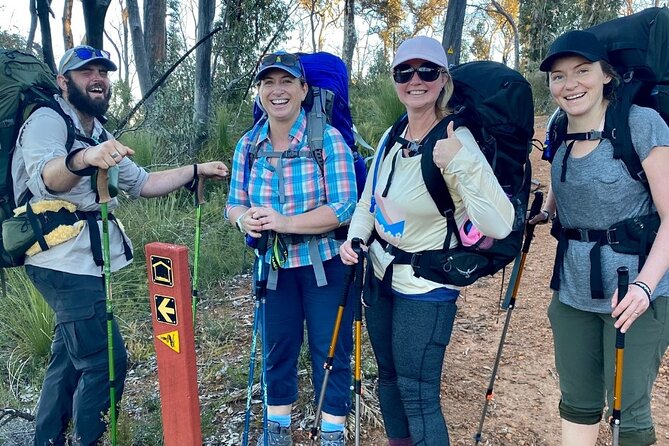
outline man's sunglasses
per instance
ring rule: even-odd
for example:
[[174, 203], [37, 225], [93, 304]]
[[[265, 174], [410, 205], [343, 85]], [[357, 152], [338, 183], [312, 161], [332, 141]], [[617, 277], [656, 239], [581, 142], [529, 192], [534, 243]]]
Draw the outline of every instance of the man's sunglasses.
[[299, 66], [299, 61], [297, 56], [293, 54], [287, 53], [276, 54], [272, 53], [262, 58], [261, 63], [261, 68], [263, 67], [270, 66], [276, 64], [280, 64], [289, 67], [294, 67]]
[[76, 48], [62, 64], [63, 67], [65, 67], [75, 54], [79, 59], [83, 61], [91, 59], [97, 57], [101, 57], [106, 59], [110, 59], [110, 53], [104, 50], [101, 50], [90, 47], [80, 47]]
[[415, 68], [407, 64], [399, 64], [393, 71], [393, 78], [396, 83], [403, 84], [409, 82], [413, 76], [414, 73], [417, 73], [419, 78], [423, 81], [428, 82], [432, 82], [438, 79], [441, 73], [445, 73], [446, 70], [432, 63], [425, 63]]

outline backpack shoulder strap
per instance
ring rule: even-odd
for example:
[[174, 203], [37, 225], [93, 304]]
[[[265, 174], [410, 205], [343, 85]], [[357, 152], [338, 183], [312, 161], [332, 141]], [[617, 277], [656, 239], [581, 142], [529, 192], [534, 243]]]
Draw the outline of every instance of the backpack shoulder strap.
[[314, 159], [322, 172], [324, 169], [324, 157], [323, 152], [325, 128], [327, 123], [327, 117], [331, 115], [334, 102], [334, 92], [320, 87], [312, 86], [311, 88], [312, 104], [311, 108], [307, 114], [307, 140]]
[[69, 153], [73, 146], [75, 139], [83, 141], [90, 145], [95, 145], [93, 141], [89, 140], [94, 144], [90, 144], [87, 137], [78, 134], [73, 121], [71, 117], [65, 113], [59, 103], [51, 97], [51, 100], [40, 102], [31, 110], [29, 110], [28, 115], [25, 117], [26, 119], [35, 111], [40, 108], [46, 107], [56, 112], [65, 122], [67, 130], [67, 137], [65, 145], [66, 151]]
[[446, 133], [446, 129], [449, 123], [454, 120], [454, 114], [449, 116], [441, 120], [428, 134], [422, 146], [421, 171], [425, 184], [430, 195], [437, 207], [440, 214], [446, 217], [450, 213], [454, 212], [454, 203], [449, 193], [441, 171], [436, 165], [433, 160], [433, 152], [436, 141], [443, 138]]
[[374, 193], [377, 184], [379, 168], [393, 146], [397, 137], [401, 134], [408, 124], [408, 118], [406, 114], [404, 114], [395, 122], [389, 131], [383, 143], [379, 147], [378, 153], [376, 155], [376, 161], [372, 179], [372, 191], [370, 209], [370, 213], [374, 214], [376, 203]]
[[649, 186], [638, 154], [634, 147], [631, 135], [631, 130], [629, 124], [629, 116], [634, 97], [635, 97], [642, 85], [641, 81], [631, 81], [624, 84], [622, 88], [618, 89], [619, 97], [613, 102], [609, 106], [606, 113], [604, 133], [609, 137], [614, 149], [613, 159], [621, 159], [624, 163], [629, 173], [634, 180], [642, 182], [648, 190]]

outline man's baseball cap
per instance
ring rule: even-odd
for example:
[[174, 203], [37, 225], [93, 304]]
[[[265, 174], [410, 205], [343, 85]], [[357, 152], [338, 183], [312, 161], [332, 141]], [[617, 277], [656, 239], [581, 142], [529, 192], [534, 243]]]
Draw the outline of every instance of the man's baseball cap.
[[554, 62], [559, 58], [570, 55], [576, 55], [581, 56], [591, 62], [596, 62], [602, 60], [608, 62], [607, 52], [603, 44], [591, 33], [585, 31], [573, 30], [565, 33], [558, 37], [551, 45], [547, 56], [541, 63], [539, 69], [544, 72], [550, 72]]
[[420, 59], [434, 63], [439, 66], [448, 68], [448, 60], [444, 48], [440, 42], [433, 38], [425, 36], [419, 36], [405, 40], [398, 48], [392, 63], [392, 69], [405, 62], [414, 59]]
[[97, 49], [87, 45], [81, 45], [72, 48], [66, 51], [60, 60], [58, 72], [62, 75], [69, 71], [78, 69], [89, 63], [93, 62], [102, 64], [110, 71], [117, 71], [117, 66], [110, 58], [110, 53], [106, 51]]
[[297, 55], [282, 51], [278, 51], [267, 55], [262, 58], [258, 73], [255, 77], [255, 82], [259, 82], [271, 69], [281, 69], [296, 78], [306, 79], [303, 67]]

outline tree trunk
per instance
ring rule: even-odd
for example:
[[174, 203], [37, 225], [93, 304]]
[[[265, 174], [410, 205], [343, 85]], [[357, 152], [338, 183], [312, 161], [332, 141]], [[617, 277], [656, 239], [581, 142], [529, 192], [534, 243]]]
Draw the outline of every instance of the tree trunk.
[[147, 57], [147, 62], [152, 79], [155, 80], [159, 75], [158, 71], [166, 59], [166, 0], [144, 0], [144, 28], [144, 40], [145, 50]]
[[51, 32], [49, 18], [50, 9], [48, 0], [37, 0], [37, 14], [39, 18], [41, 35], [42, 35], [42, 50], [45, 63], [51, 68], [54, 73], [58, 71], [55, 63], [53, 49]]
[[449, 64], [454, 65], [459, 65], [462, 42], [462, 32], [464, 24], [464, 19], [466, 7], [466, 0], [450, 0], [448, 4], [443, 36], [442, 40], [442, 44], [447, 53]]
[[142, 31], [141, 22], [137, 0], [127, 0], [128, 18], [135, 64], [138, 76], [141, 93], [143, 97], [150, 90], [152, 83], [145, 49], [143, 32]]
[[[195, 125], [196, 134], [194, 143], [191, 149], [191, 155], [195, 155], [207, 137], [208, 129], [210, 98], [212, 89], [211, 62], [212, 44], [212, 39], [209, 39], [196, 49], [196, 62], [194, 88], [194, 112], [193, 121]], [[215, 0], [199, 0], [197, 36], [198, 41], [208, 34], [211, 30], [215, 11]]]
[[355, 25], [355, 12], [354, 8], [355, 4], [355, 0], [345, 0], [344, 13], [344, 36], [342, 48], [342, 57], [348, 69], [348, 76], [350, 84], [352, 69], [352, 61], [357, 40], [357, 35]]
[[29, 32], [26, 43], [26, 50], [31, 53], [33, 48], [35, 35], [38, 22], [37, 7], [35, 1], [29, 1], [29, 7], [31, 19], [30, 27]]
[[74, 42], [72, 33], [71, 20], [72, 14], [73, 0], [65, 0], [63, 10], [62, 22], [63, 30], [63, 36], [64, 46], [65, 50], [72, 48], [74, 46]]
[[519, 71], [520, 59], [520, 52], [519, 35], [517, 26], [512, 16], [507, 12], [504, 9], [496, 0], [491, 0], [492, 5], [496, 8], [497, 12], [503, 16], [504, 16], [512, 28], [514, 36], [514, 69]]
[[83, 0], [82, 3], [86, 34], [86, 43], [91, 46], [98, 49], [102, 49], [104, 45], [103, 40], [103, 35], [106, 12], [112, 0]]

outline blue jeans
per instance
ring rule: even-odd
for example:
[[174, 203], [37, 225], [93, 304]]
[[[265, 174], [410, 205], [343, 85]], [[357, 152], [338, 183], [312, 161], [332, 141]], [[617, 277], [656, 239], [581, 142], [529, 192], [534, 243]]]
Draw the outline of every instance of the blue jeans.
[[[323, 287], [317, 287], [313, 266], [308, 266], [279, 270], [276, 290], [267, 290], [266, 305], [267, 370], [268, 405], [287, 405], [295, 403], [298, 396], [298, 360], [304, 337], [304, 325], [306, 321], [311, 359], [315, 399], [319, 397], [324, 375], [323, 365], [326, 360], [337, 313], [344, 289], [344, 278], [346, 269], [338, 256], [323, 263], [328, 285]], [[353, 302], [348, 297], [341, 323], [332, 369], [330, 373], [322, 411], [337, 416], [346, 416], [351, 408], [350, 389], [352, 376], [350, 362], [352, 347]]]
[[[100, 277], [75, 275], [26, 265], [26, 272], [33, 283], [56, 313], [57, 322], [51, 349], [51, 356], [45, 376], [36, 416], [35, 446], [55, 445], [60, 446], [65, 444], [65, 433], [71, 419], [76, 444], [84, 446], [94, 445], [107, 429], [103, 416], [110, 408], [109, 367], [104, 283]], [[113, 326], [113, 337], [115, 358], [116, 398], [120, 402], [127, 368], [127, 357], [124, 343], [115, 320]]]
[[398, 439], [411, 437], [414, 445], [429, 446], [449, 446], [447, 426], [441, 410], [440, 399], [441, 372], [446, 348], [449, 342], [457, 309], [455, 302], [428, 302], [383, 294], [366, 312], [367, 327], [379, 370], [379, 394], [381, 409], [388, 438]]

